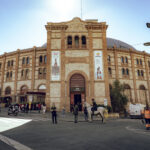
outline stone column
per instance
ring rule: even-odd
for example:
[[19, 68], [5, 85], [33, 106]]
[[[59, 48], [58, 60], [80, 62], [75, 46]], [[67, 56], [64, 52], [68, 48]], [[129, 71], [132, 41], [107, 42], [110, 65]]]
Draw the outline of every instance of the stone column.
[[137, 95], [136, 82], [136, 78], [135, 71], [136, 73], [135, 69], [134, 58], [134, 53], [132, 53], [132, 49], [130, 52], [131, 60], [132, 71], [133, 83], [134, 92], [135, 102], [138, 102]]
[[150, 88], [149, 75], [148, 70], [149, 70], [148, 66], [145, 52], [144, 53], [144, 61], [145, 65], [146, 77], [148, 89], [148, 95], [149, 95], [146, 100], [146, 103], [150, 103], [149, 99], [150, 97]]
[[46, 71], [47, 69], [46, 76], [46, 82], [47, 80], [46, 85], [46, 98], [45, 103], [46, 101], [47, 110], [50, 110], [50, 85], [51, 71], [51, 31], [48, 30], [47, 33], [47, 60]]
[[17, 95], [17, 88], [18, 74], [19, 63], [20, 49], [17, 50], [16, 58], [15, 71], [15, 75], [14, 88], [14, 95]]
[[36, 60], [36, 48], [34, 45], [32, 55], [32, 75], [31, 79], [32, 77], [31, 84], [31, 91], [34, 91], [35, 79], [35, 74]]

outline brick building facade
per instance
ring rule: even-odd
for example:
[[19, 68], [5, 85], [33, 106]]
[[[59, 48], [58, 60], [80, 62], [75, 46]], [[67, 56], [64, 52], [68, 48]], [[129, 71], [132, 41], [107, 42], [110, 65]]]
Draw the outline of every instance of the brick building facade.
[[106, 35], [107, 26], [105, 22], [99, 22], [96, 20], [86, 20], [84, 21], [79, 18], [75, 18], [69, 22], [53, 23], [48, 22], [46, 26], [47, 34], [47, 43], [40, 47], [35, 47], [27, 49], [14, 51], [15, 52], [5, 53], [0, 56], [0, 99], [4, 102], [8, 101], [17, 102], [26, 102], [30, 101], [37, 102], [46, 102], [48, 109], [53, 101], [60, 110], [64, 106], [68, 110], [70, 109], [70, 105], [76, 103], [80, 103], [82, 109], [82, 103], [84, 99], [91, 104], [91, 98], [95, 98], [96, 102], [103, 104], [105, 99], [109, 104], [111, 103], [109, 93], [109, 89], [116, 78], [122, 83], [125, 83], [126, 88], [125, 92], [131, 103], [149, 103], [150, 91], [150, 83], [149, 79], [150, 75], [150, 54], [139, 51], [127, 44], [118, 40], [107, 38]]

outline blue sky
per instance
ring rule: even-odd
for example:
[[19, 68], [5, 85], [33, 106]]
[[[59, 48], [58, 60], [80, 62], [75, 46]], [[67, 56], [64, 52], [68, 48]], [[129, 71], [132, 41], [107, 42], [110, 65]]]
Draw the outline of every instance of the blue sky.
[[[39, 46], [43, 45], [46, 41], [46, 31], [45, 26], [47, 22], [57, 22], [66, 21], [70, 20], [75, 17], [81, 17], [81, 0], [0, 0], [0, 54], [3, 54], [5, 52], [10, 52], [18, 49], [30, 48], [34, 46]], [[101, 22], [105, 21], [109, 26], [107, 32], [107, 37], [118, 39], [127, 43], [133, 46], [138, 50], [144, 50], [150, 53], [150, 47], [143, 46], [143, 42], [150, 42], [150, 30], [146, 26], [146, 22], [150, 22], [150, 0], [82, 0], [82, 19], [97, 19]]]

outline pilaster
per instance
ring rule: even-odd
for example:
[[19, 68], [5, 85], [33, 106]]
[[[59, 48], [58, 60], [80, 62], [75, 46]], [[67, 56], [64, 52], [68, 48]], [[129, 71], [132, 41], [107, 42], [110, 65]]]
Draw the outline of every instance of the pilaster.
[[133, 80], [134, 94], [135, 98], [135, 102], [138, 102], [137, 95], [136, 82], [136, 78], [135, 71], [136, 73], [135, 69], [134, 58], [134, 54], [131, 52], [133, 51], [130, 52], [131, 60], [132, 72]]

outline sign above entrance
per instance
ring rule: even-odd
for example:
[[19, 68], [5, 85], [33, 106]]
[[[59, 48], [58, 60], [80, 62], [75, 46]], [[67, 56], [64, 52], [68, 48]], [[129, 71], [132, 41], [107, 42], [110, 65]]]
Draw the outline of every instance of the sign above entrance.
[[73, 87], [69, 90], [72, 92], [84, 92], [85, 90], [85, 88], [81, 87]]
[[102, 51], [94, 51], [94, 66], [95, 70], [94, 75], [95, 73], [94, 77], [95, 75], [95, 80], [103, 80], [103, 60]]
[[55, 81], [60, 80], [60, 51], [53, 51], [50, 53], [52, 53], [51, 57], [52, 55], [51, 62], [51, 80]]

